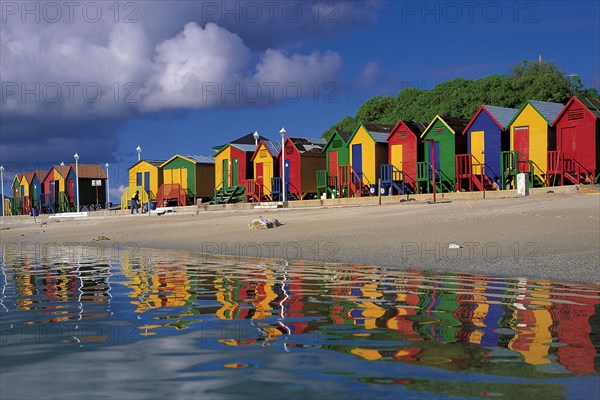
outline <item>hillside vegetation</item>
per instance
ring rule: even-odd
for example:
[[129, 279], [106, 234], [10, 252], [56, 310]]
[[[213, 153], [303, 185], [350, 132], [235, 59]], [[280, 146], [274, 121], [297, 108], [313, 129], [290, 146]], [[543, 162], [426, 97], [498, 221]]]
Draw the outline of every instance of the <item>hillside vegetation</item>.
[[574, 94], [590, 97], [598, 97], [598, 91], [594, 89], [584, 89], [579, 76], [568, 77], [555, 63], [545, 62], [522, 61], [512, 69], [512, 73], [508, 75], [491, 75], [480, 79], [472, 80], [457, 78], [439, 84], [430, 90], [407, 88], [399, 92], [397, 96], [375, 96], [366, 101], [358, 110], [354, 116], [348, 116], [333, 125], [322, 134], [327, 140], [334, 131], [353, 131], [359, 121], [366, 123], [394, 124], [400, 119], [418, 121], [426, 124], [437, 115], [470, 119], [482, 104], [518, 108], [525, 100], [537, 100], [564, 103]]

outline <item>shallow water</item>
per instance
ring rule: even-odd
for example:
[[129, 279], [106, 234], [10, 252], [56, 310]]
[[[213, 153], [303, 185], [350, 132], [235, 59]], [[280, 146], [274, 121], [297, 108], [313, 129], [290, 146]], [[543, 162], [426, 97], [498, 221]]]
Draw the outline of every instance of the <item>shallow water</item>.
[[483, 397], [548, 399], [555, 398], [590, 399], [600, 397], [600, 287], [543, 280], [492, 278], [484, 275], [456, 274], [366, 266], [234, 259], [170, 251], [109, 251], [91, 256], [85, 249], [71, 248], [69, 252], [46, 258], [3, 253], [0, 281], [0, 398], [74, 398], [288, 398], [423, 398], [434, 399]]

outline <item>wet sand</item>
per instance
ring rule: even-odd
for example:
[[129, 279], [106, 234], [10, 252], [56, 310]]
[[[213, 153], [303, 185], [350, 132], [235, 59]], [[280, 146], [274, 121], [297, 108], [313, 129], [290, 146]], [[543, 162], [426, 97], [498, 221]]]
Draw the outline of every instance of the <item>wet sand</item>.
[[[45, 218], [33, 223], [33, 218], [7, 218], [2, 222], [1, 234], [3, 249], [7, 252], [35, 252], [46, 255], [45, 249], [77, 243], [92, 246], [114, 246], [118, 249], [147, 248], [192, 251], [212, 254], [326, 262], [336, 262], [483, 274], [506, 277], [543, 278], [559, 281], [600, 283], [600, 194], [572, 195], [548, 194], [543, 196], [489, 200], [456, 201], [434, 204], [410, 202], [379, 206], [358, 206], [319, 208], [221, 211], [179, 212], [162, 215], [120, 215], [59, 221]], [[273, 229], [253, 231], [247, 225], [258, 216], [281, 221], [284, 225]], [[96, 241], [100, 235], [110, 239]]]

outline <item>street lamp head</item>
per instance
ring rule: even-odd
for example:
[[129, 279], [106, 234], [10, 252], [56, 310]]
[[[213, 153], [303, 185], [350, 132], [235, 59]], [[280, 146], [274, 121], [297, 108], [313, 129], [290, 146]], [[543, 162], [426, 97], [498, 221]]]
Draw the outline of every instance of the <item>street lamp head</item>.
[[106, 163], [105, 166], [107, 168], [109, 168], [110, 165], [108, 164], [110, 163]]
[[62, 162], [61, 161], [60, 166], [65, 166], [64, 162]]
[[140, 146], [138, 145], [136, 149], [136, 150], [138, 154], [141, 153], [142, 150]]
[[253, 134], [253, 138], [256, 140], [258, 140], [260, 136], [258, 132], [256, 130]]
[[0, 165], [0, 172], [4, 172], [4, 170], [5, 170], [3, 166]]
[[76, 153], [75, 152], [74, 158], [77, 162], [79, 159], [79, 155]]
[[279, 132], [282, 137], [285, 137], [286, 133], [287, 133], [285, 129], [282, 126], [282, 128]]

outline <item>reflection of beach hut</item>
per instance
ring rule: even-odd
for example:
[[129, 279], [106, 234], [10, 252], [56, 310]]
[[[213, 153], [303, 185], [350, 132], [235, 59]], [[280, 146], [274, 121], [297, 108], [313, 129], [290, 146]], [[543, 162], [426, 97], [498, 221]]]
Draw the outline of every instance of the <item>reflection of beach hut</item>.
[[129, 184], [123, 193], [121, 200], [121, 209], [128, 209], [128, 202], [134, 195], [137, 190], [141, 201], [143, 204], [149, 200], [156, 200], [156, 196], [163, 182], [163, 175], [161, 166], [166, 160], [141, 160], [129, 168]]
[[272, 178], [279, 176], [280, 165], [277, 161], [281, 146], [278, 142], [274, 142], [267, 140], [261, 140], [251, 159], [253, 163], [254, 174], [253, 172], [254, 179], [248, 179], [246, 182], [246, 196], [248, 201], [258, 201], [271, 199], [272, 183]]
[[502, 184], [502, 171], [500, 166], [501, 152], [509, 149], [508, 137], [506, 133], [510, 121], [516, 113], [517, 109], [493, 106], [482, 105], [474, 115], [462, 133], [466, 138], [467, 149], [466, 154], [456, 154], [456, 190], [461, 191], [464, 187], [471, 191], [475, 188], [479, 190], [500, 188]]
[[419, 138], [425, 129], [425, 125], [419, 122], [405, 121], [399, 120], [385, 140], [388, 142], [388, 164], [382, 164], [380, 173], [382, 185], [387, 188], [398, 193], [404, 194], [407, 190], [415, 194], [417, 190], [416, 180], [417, 176], [417, 162], [423, 160], [423, 146], [421, 146]]
[[[437, 191], [453, 191], [455, 187], [455, 154], [466, 154], [466, 137], [461, 134], [469, 121], [465, 119], [437, 116], [431, 122], [421, 135], [421, 139], [424, 141], [424, 161], [418, 163], [417, 180], [419, 185], [429, 193], [432, 189], [432, 169], [435, 169], [435, 176]], [[432, 153], [436, 157], [432, 161]]]
[[207, 199], [212, 197], [214, 185], [214, 178], [215, 160], [211, 157], [191, 155], [175, 155], [161, 165], [163, 177], [163, 183], [158, 190], [156, 197], [158, 204], [162, 206], [171, 202], [175, 202], [180, 206], [194, 203], [194, 199]]
[[[340, 176], [340, 185], [345, 187], [347, 183], [354, 183], [358, 183], [361, 187], [355, 186], [348, 191], [352, 195], [359, 196], [363, 194], [369, 194], [369, 185], [375, 185], [380, 177], [380, 164], [387, 164], [388, 156], [388, 146], [386, 140], [394, 126], [393, 125], [367, 124], [360, 123], [350, 138], [348, 144], [351, 169], [349, 182], [346, 176]], [[344, 172], [339, 175], [345, 175]]]
[[335, 131], [327, 142], [323, 150], [326, 155], [326, 169], [317, 171], [317, 194], [320, 198], [324, 194], [334, 197], [338, 197], [338, 174], [340, 165], [349, 165], [349, 155], [348, 142], [353, 132]]
[[[318, 139], [294, 137], [288, 137], [285, 141], [285, 163], [284, 170], [288, 196], [285, 197], [288, 199], [303, 199], [310, 195], [316, 195], [317, 191], [316, 182], [316, 174], [318, 170], [323, 170], [326, 165], [326, 154], [323, 153], [323, 149], [326, 144], [325, 139]], [[279, 187], [279, 193], [281, 193], [281, 187]], [[278, 162], [281, 163], [281, 158]]]
[[567, 182], [575, 184], [586, 183], [592, 183], [600, 170], [600, 99], [587, 99], [582, 97], [573, 96], [554, 120], [552, 124], [556, 131], [556, 150], [548, 151], [548, 159], [547, 174], [550, 175], [547, 184], [563, 183]]
[[556, 145], [556, 135], [552, 124], [563, 108], [562, 104], [550, 102], [527, 100], [508, 124], [510, 141], [509, 151], [502, 152], [501, 164], [505, 174], [514, 182], [517, 172], [524, 172], [529, 174], [529, 186], [543, 186], [546, 182], [547, 160], [549, 150], [553, 150]]
[[47, 212], [65, 212], [70, 211], [70, 205], [73, 201], [74, 190], [73, 181], [67, 182], [71, 166], [60, 166], [54, 166], [46, 175], [43, 179], [42, 184], [44, 188], [43, 205]]

